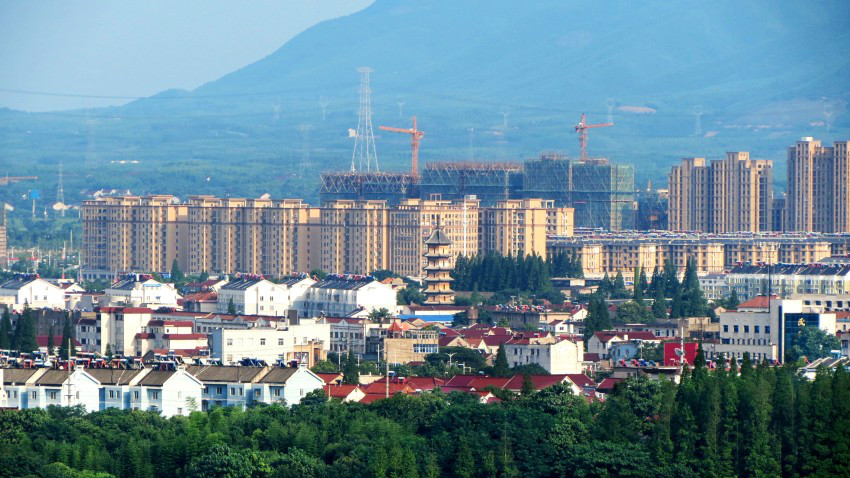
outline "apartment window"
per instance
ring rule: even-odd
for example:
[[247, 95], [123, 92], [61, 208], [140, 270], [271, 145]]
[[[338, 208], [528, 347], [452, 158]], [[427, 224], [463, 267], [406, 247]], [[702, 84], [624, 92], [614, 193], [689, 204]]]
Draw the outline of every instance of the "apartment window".
[[31, 394], [31, 399], [37, 399], [37, 393], [36, 391], [32, 391]]
[[204, 394], [208, 394], [209, 392], [208, 387], [204, 387], [203, 392]]
[[234, 339], [231, 338], [227, 339], [227, 344], [228, 346], [232, 346], [233, 344], [233, 340]]
[[134, 391], [134, 400], [139, 400], [140, 396], [139, 392], [138, 391]]
[[284, 340], [283, 338], [279, 338], [278, 341], [278, 346], [283, 346], [284, 344]]
[[764, 329], [764, 333], [767, 334], [771, 333], [770, 332], [770, 326], [768, 325], [766, 325]]
[[235, 387], [231, 387], [230, 390], [230, 395], [236, 395]]
[[280, 397], [280, 392], [281, 392], [280, 388], [275, 388], [273, 391], [273, 395], [276, 397]]
[[55, 391], [49, 391], [49, 399], [54, 400], [56, 400], [58, 395], [59, 394]]
[[747, 325], [744, 326], [744, 331], [745, 333], [749, 333], [749, 326]]
[[265, 338], [261, 338], [260, 340], [260, 344], [261, 346], [265, 346], [266, 344], [266, 340]]
[[728, 333], [728, 325], [723, 325], [723, 329], [724, 333]]
[[756, 325], [754, 327], [754, 332], [755, 334], [759, 334], [760, 332], [760, 326]]
[[178, 415], [182, 415], [183, 413], [183, 409], [179, 407], [177, 409], [177, 413]]
[[223, 387], [219, 386], [218, 388], [217, 386], [217, 391], [215, 392], [219, 395], [221, 395], [223, 392]]
[[110, 399], [114, 399], [114, 390], [109, 390], [109, 397]]
[[151, 396], [152, 399], [154, 400], [158, 400], [159, 398], [159, 392], [157, 391], [152, 391]]
[[738, 333], [739, 331], [739, 327], [738, 325], [734, 325], [733, 327], [734, 333]]

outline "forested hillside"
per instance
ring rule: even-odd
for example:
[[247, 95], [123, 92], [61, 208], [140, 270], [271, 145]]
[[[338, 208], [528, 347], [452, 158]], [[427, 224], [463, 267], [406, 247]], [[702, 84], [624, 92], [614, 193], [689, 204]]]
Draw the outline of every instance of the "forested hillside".
[[85, 415], [74, 409], [0, 411], [0, 477], [85, 478], [212, 477], [240, 478], [381, 477], [643, 477], [747, 477], [848, 476], [850, 472], [850, 377], [846, 371], [821, 372], [813, 382], [801, 381], [790, 368], [751, 367], [746, 358], [740, 372], [697, 368], [683, 377], [682, 385], [634, 378], [619, 385], [604, 403], [590, 403], [559, 386], [491, 405], [478, 404], [476, 395], [428, 393], [418, 397], [401, 395], [371, 404], [327, 402], [322, 394], [307, 397], [304, 404], [289, 409], [277, 406], [260, 407], [243, 411], [224, 408], [166, 420], [151, 412], [106, 411]]

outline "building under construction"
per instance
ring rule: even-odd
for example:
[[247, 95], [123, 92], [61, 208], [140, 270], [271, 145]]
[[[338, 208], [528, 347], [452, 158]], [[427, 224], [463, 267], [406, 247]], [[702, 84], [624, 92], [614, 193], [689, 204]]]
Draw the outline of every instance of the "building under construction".
[[330, 201], [341, 200], [386, 200], [388, 204], [393, 205], [399, 204], [402, 199], [418, 196], [415, 183], [411, 174], [407, 173], [367, 172], [326, 172], [321, 175], [320, 202], [324, 204]]
[[634, 169], [632, 165], [613, 164], [604, 158], [592, 158], [577, 161], [571, 160], [560, 154], [544, 154], [539, 159], [526, 161], [524, 166], [521, 196], [525, 198], [538, 198], [555, 200], [557, 206], [569, 206], [575, 209], [575, 227], [598, 228], [615, 231], [634, 228], [635, 191], [634, 186]]
[[522, 165], [518, 163], [453, 162], [432, 162], [427, 165], [420, 178], [419, 189], [420, 197], [424, 199], [461, 200], [467, 196], [475, 195], [483, 207], [492, 206], [497, 202], [520, 197], [516, 193], [522, 189], [523, 179], [522, 173], [523, 169]]

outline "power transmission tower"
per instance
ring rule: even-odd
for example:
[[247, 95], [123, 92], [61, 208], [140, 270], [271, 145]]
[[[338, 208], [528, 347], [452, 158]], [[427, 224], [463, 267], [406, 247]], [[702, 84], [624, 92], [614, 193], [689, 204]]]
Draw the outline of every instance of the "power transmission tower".
[[379, 171], [372, 124], [370, 74], [373, 70], [368, 67], [361, 67], [356, 69], [360, 74], [360, 95], [358, 117], [358, 124], [356, 132], [354, 149], [352, 158], [351, 169], [352, 172], [357, 171], [377, 172]]
[[63, 164], [60, 160], [59, 167], [58, 179], [57, 192], [57, 201], [61, 207], [61, 216], [65, 218], [65, 203], [63, 183]]

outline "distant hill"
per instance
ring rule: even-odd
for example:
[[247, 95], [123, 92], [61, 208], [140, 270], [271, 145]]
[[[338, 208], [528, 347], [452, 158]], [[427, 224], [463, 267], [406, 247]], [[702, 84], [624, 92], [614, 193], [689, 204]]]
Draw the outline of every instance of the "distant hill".
[[[637, 164], [637, 184], [664, 184], [668, 167], [681, 156], [719, 157], [726, 150], [750, 150], [753, 156], [776, 160], [776, 181], [784, 180], [784, 148], [803, 134], [829, 140], [850, 137], [850, 31], [845, 27], [850, 8], [846, 1], [639, 1], [379, 0], [361, 12], [314, 26], [265, 58], [190, 92], [173, 90], [120, 107], [97, 110], [41, 114], [0, 111], [0, 149], [10, 174], [33, 172], [51, 181], [59, 159], [67, 166], [66, 189], [129, 187], [135, 192], [209, 193], [253, 196], [267, 191], [276, 196], [304, 196], [314, 201], [319, 170], [348, 167], [352, 145], [346, 130], [356, 126], [358, 79], [355, 67], [371, 66], [375, 129], [379, 124], [406, 125], [414, 113], [426, 133], [420, 160], [517, 160], [550, 149], [577, 155], [577, 142], [572, 127], [584, 111], [592, 122], [606, 122], [610, 106], [616, 126], [590, 132], [590, 153]], [[378, 139], [378, 153], [383, 169], [405, 169], [409, 150], [407, 136], [381, 132]], [[327, 101], [324, 120], [319, 97]], [[127, 159], [139, 160], [138, 164], [115, 163]]]

